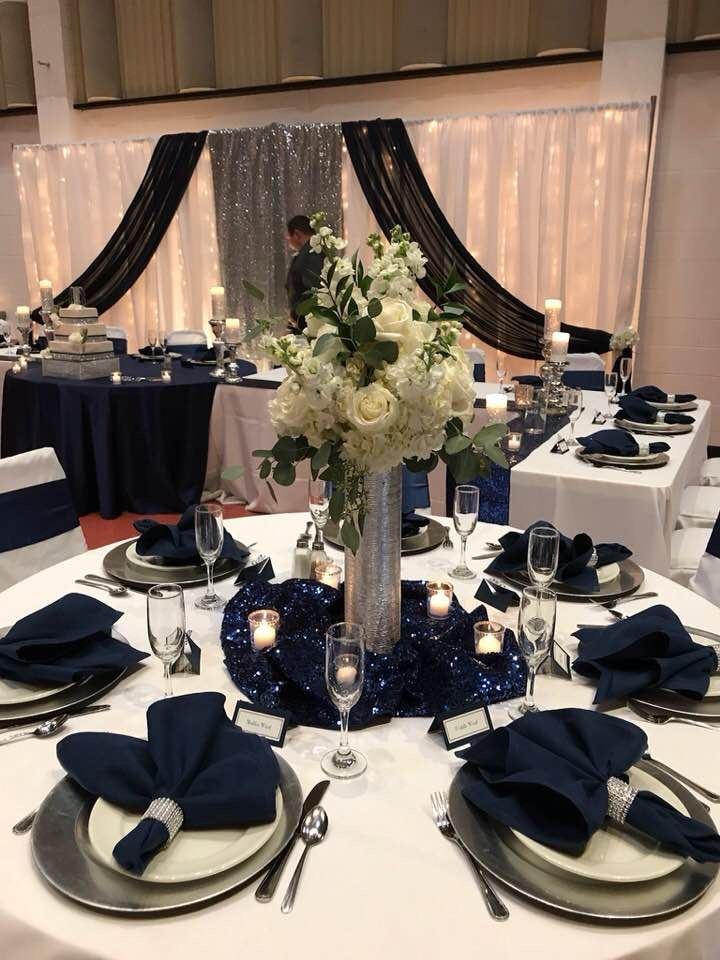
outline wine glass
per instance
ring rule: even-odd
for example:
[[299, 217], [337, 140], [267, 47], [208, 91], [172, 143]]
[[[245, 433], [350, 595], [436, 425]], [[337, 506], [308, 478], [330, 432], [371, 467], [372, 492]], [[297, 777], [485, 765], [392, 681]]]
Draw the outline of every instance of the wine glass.
[[609, 405], [615, 402], [618, 384], [618, 376], [617, 372], [604, 373], [604, 389]]
[[523, 702], [510, 712], [513, 718], [529, 713], [539, 712], [534, 700], [534, 684], [537, 671], [548, 652], [554, 631], [557, 599], [554, 592], [543, 587], [532, 586], [524, 589], [521, 596], [518, 623], [518, 644], [527, 665], [528, 672], [526, 692]]
[[164, 665], [165, 697], [172, 696], [172, 687], [170, 671], [171, 665], [178, 659], [182, 652], [185, 638], [185, 611], [183, 590], [180, 585], [173, 583], [165, 583], [152, 586], [147, 592], [147, 626], [150, 645], [153, 652]]
[[507, 373], [506, 360], [506, 354], [498, 350], [496, 354], [496, 376], [502, 392], [505, 377]]
[[323, 544], [323, 530], [329, 518], [330, 486], [328, 482], [322, 480], [310, 478], [308, 495], [309, 499], [309, 509], [315, 525], [316, 533], [316, 541], [321, 547]]
[[557, 570], [559, 555], [559, 532], [552, 526], [537, 526], [530, 531], [527, 558], [527, 570], [530, 582], [538, 586], [547, 586], [554, 580]]
[[629, 357], [623, 357], [620, 361], [619, 371], [622, 382], [622, 391], [621, 395], [623, 396], [627, 395], [626, 385], [631, 375], [632, 367], [632, 359]]
[[583, 409], [583, 395], [580, 389], [569, 388], [565, 390], [565, 404], [567, 408], [570, 424], [569, 446], [573, 447], [579, 445], [575, 438], [575, 425], [581, 414]]
[[350, 709], [358, 702], [362, 692], [364, 679], [365, 633], [361, 625], [349, 622], [333, 624], [326, 632], [326, 685], [330, 698], [340, 712], [340, 742], [338, 748], [328, 751], [323, 757], [321, 763], [322, 770], [332, 778], [349, 779], [363, 774], [367, 766], [366, 757], [350, 748], [348, 740], [348, 726]]
[[455, 488], [453, 514], [454, 526], [461, 539], [461, 551], [459, 564], [450, 571], [450, 576], [459, 579], [472, 579], [476, 578], [476, 573], [467, 566], [466, 557], [466, 545], [467, 539], [473, 532], [477, 524], [479, 507], [479, 490], [476, 486], [468, 485], [460, 485]]
[[196, 544], [198, 553], [205, 563], [207, 571], [207, 587], [204, 595], [195, 601], [195, 606], [202, 609], [215, 609], [224, 607], [226, 601], [215, 592], [213, 581], [213, 571], [214, 565], [222, 550], [224, 539], [223, 516], [222, 506], [215, 504], [203, 504], [196, 507], [194, 515]]

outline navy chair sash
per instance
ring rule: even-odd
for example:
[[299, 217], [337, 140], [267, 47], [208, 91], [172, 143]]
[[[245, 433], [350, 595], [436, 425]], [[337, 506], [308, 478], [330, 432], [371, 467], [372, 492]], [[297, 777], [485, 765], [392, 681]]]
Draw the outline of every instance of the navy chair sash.
[[63, 478], [33, 486], [0, 494], [0, 552], [6, 552], [36, 544], [71, 531], [79, 526], [78, 518], [72, 503], [69, 483]]

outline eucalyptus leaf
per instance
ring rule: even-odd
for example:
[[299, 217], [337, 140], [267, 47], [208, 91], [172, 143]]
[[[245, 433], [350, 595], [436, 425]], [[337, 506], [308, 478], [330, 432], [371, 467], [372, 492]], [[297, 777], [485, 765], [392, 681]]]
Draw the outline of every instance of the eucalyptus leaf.
[[313, 356], [318, 356], [336, 345], [339, 350], [341, 344], [341, 340], [335, 333], [325, 333], [316, 339], [313, 351]]
[[453, 455], [458, 453], [470, 446], [472, 442], [471, 439], [462, 434], [456, 434], [447, 439], [444, 446], [449, 455]]
[[372, 319], [368, 316], [362, 316], [356, 323], [353, 328], [353, 335], [356, 340], [361, 343], [366, 343], [375, 339], [376, 333], [375, 325]]
[[334, 522], [339, 522], [342, 517], [345, 507], [346, 498], [345, 493], [342, 487], [336, 486], [333, 489], [329, 504], [329, 511], [330, 517]]
[[490, 446], [497, 443], [507, 432], [507, 425], [504, 423], [493, 423], [485, 426], [478, 431], [472, 438], [475, 445], [486, 449]]
[[399, 348], [397, 343], [389, 341], [377, 341], [373, 345], [365, 354], [365, 359], [368, 366], [378, 367], [385, 363], [393, 363], [397, 360], [399, 353]]
[[295, 312], [300, 316], [305, 316], [313, 312], [316, 305], [316, 298], [315, 295], [307, 298], [298, 303], [295, 307]]
[[317, 450], [313, 456], [311, 462], [312, 469], [316, 474], [325, 467], [327, 466], [333, 447], [332, 441], [326, 441]]
[[376, 298], [372, 298], [369, 302], [367, 306], [367, 312], [370, 317], [374, 318], [380, 315], [382, 311], [382, 304], [380, 300]]
[[259, 475], [261, 479], [266, 479], [270, 474], [272, 468], [272, 464], [270, 460], [266, 459], [260, 464]]
[[485, 448], [484, 453], [486, 457], [502, 468], [507, 469], [509, 465], [505, 455], [501, 448], [497, 446], [490, 446]]
[[341, 538], [343, 543], [350, 549], [353, 554], [357, 553], [360, 543], [360, 535], [354, 523], [351, 519], [345, 519], [342, 524], [341, 529]]
[[286, 486], [290, 486], [295, 480], [296, 473], [294, 465], [288, 462], [277, 463], [273, 472], [273, 478], [278, 485]]

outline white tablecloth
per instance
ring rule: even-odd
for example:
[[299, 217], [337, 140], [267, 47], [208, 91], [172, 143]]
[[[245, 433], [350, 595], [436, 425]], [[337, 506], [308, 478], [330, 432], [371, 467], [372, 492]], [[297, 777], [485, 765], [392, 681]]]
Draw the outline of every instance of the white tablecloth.
[[[197, 913], [154, 920], [115, 918], [81, 908], [48, 888], [32, 867], [29, 839], [12, 836], [10, 826], [35, 806], [62, 776], [52, 740], [22, 742], [1, 747], [4, 776], [0, 804], [0, 858], [3, 880], [0, 908], [0, 956], [5, 960], [159, 960], [195, 960], [199, 957], [238, 956], [255, 960], [365, 960], [369, 956], [416, 960], [486, 956], [501, 960], [525, 957], [558, 960], [692, 960], [716, 957], [720, 931], [720, 887], [715, 887], [693, 909], [659, 924], [630, 928], [583, 925], [551, 915], [502, 890], [512, 917], [500, 925], [488, 917], [472, 873], [455, 847], [440, 837], [430, 817], [430, 790], [447, 788], [459, 763], [436, 736], [428, 736], [426, 719], [405, 719], [350, 735], [368, 759], [368, 772], [359, 780], [332, 784], [325, 801], [331, 827], [326, 842], [311, 853], [293, 914], [280, 914], [280, 898], [291, 873], [288, 866], [275, 899], [267, 906], [253, 900], [255, 884]], [[106, 698], [114, 706], [110, 712], [71, 720], [67, 730], [107, 730], [145, 736], [144, 708], [162, 693], [161, 667], [154, 658]], [[679, 725], [647, 728], [652, 754], [720, 791], [720, 770], [714, 761], [720, 733]], [[78, 587], [72, 581], [81, 574], [101, 571], [102, 549], [70, 560], [6, 591], [1, 598], [4, 624]], [[238, 696], [224, 669], [218, 638], [221, 614], [196, 611], [192, 604], [196, 591], [187, 591], [188, 624], [202, 649], [202, 676], [174, 678], [176, 693], [215, 689], [227, 693], [229, 707]], [[270, 553], [278, 575], [289, 570], [292, 545], [306, 517], [277, 515], [228, 522], [234, 535]], [[333, 732], [300, 727], [289, 732], [283, 754], [296, 771], [306, 791], [322, 777], [318, 759], [337, 740]], [[690, 624], [717, 630], [718, 608], [651, 572], [645, 581]], [[535, 693], [541, 706], [590, 705], [593, 690], [582, 681], [539, 677]], [[134, 594], [113, 604], [126, 612], [117, 625], [132, 643], [147, 650], [144, 596]], [[456, 555], [441, 550], [403, 562], [405, 576], [426, 577], [444, 571]], [[564, 638], [578, 622], [603, 622], [609, 615], [586, 606], [560, 605], [558, 633]], [[470, 540], [470, 555], [503, 531], [482, 524]], [[460, 600], [471, 610], [476, 582], [457, 585]], [[493, 707], [496, 724], [506, 718], [506, 706]], [[232, 580], [218, 585], [229, 597]]]
[[[540, 518], [550, 521], [569, 536], [581, 530], [587, 532], [597, 541], [620, 542], [632, 549], [636, 560], [643, 565], [664, 574], [669, 573], [671, 536], [679, 514], [681, 495], [686, 486], [699, 478], [701, 465], [706, 457], [710, 425], [710, 403], [700, 400], [696, 411], [691, 414], [696, 420], [692, 433], [656, 438], [668, 442], [670, 461], [665, 467], [636, 473], [609, 469], [598, 469], [578, 459], [573, 452], [564, 455], [550, 454], [556, 438], [549, 440], [512, 469], [509, 522], [514, 526], [522, 528]], [[604, 393], [584, 391], [585, 409], [576, 425], [576, 436], [583, 436], [615, 426], [611, 420], [603, 427], [591, 423], [595, 411], [609, 409]], [[642, 439], [653, 440], [648, 434]]]

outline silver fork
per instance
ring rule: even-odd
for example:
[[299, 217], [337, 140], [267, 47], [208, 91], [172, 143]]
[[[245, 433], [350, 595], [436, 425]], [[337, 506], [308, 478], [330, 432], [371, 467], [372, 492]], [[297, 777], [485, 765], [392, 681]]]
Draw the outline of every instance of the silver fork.
[[453, 549], [453, 544], [450, 534], [449, 527], [442, 527], [445, 531], [445, 535], [444, 539], [441, 544], [442, 548], [447, 549]]
[[447, 792], [432, 792], [431, 799], [434, 821], [443, 836], [452, 841], [460, 848], [475, 871], [485, 903], [492, 917], [499, 921], [506, 920], [509, 916], [509, 911], [489, 884], [484, 873], [479, 865], [464, 846], [458, 837], [449, 819], [449, 804]]
[[599, 605], [610, 611], [614, 610], [619, 604], [629, 602], [636, 600], [651, 598], [659, 596], [657, 592], [649, 591], [650, 592], [638, 593], [623, 597], [615, 598], [613, 600], [598, 602]]

